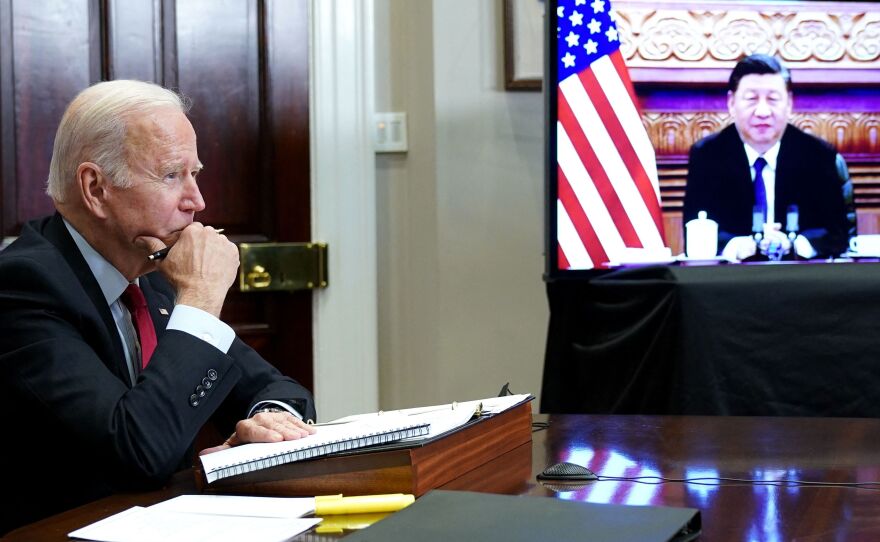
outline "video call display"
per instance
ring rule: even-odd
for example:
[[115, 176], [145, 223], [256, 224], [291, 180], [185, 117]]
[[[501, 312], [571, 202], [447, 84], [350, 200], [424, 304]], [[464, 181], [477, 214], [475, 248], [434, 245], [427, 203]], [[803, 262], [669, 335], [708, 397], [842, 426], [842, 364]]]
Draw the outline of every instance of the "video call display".
[[[663, 206], [655, 150], [641, 118], [642, 99], [633, 83], [623, 53], [625, 43], [610, 1], [557, 0], [547, 2], [546, 79], [547, 119], [547, 190], [548, 276], [649, 264], [696, 265], [797, 261], [823, 262], [861, 256], [880, 257], [880, 239], [871, 235], [856, 236], [856, 218], [846, 161], [831, 144], [792, 124], [798, 92], [798, 74], [777, 57], [757, 51], [730, 61], [723, 77], [700, 88], [726, 109], [731, 121], [714, 132], [695, 138], [686, 161], [687, 175], [679, 203]], [[680, 227], [669, 219], [680, 213]], [[802, 87], [807, 96], [816, 85]], [[651, 82], [653, 90], [663, 85]]]

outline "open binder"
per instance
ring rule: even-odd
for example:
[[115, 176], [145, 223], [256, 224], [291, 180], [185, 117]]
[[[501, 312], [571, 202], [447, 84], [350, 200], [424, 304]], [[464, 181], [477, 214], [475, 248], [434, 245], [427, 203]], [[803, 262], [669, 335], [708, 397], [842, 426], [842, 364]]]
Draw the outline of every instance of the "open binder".
[[395, 441], [425, 435], [429, 432], [429, 423], [423, 420], [415, 420], [400, 416], [383, 416], [372, 419], [321, 427], [314, 434], [302, 439], [272, 443], [255, 443], [238, 446], [200, 457], [206, 479], [210, 483], [220, 479], [289, 463]]
[[[208, 483], [204, 473], [196, 468], [196, 483], [200, 490], [210, 492], [284, 496], [306, 496], [320, 494], [410, 493], [419, 496], [432, 489], [474, 477], [484, 484], [487, 490], [506, 490], [511, 481], [528, 477], [531, 469], [531, 395], [523, 395], [499, 412], [483, 411], [462, 425], [440, 434], [391, 442], [380, 446], [335, 452], [324, 457], [280, 465], [224, 478]], [[470, 403], [459, 403], [460, 408], [470, 409]]]

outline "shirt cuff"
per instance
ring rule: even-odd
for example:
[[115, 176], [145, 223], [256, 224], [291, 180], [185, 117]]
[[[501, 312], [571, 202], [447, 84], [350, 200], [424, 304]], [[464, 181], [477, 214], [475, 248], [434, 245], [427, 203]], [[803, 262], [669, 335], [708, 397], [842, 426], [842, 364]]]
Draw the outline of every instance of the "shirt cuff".
[[808, 239], [801, 235], [797, 235], [794, 241], [794, 248], [797, 254], [802, 257], [806, 259], [810, 259], [816, 256], [817, 252], [812, 246]]
[[231, 327], [209, 313], [194, 307], [177, 304], [173, 310], [166, 328], [185, 332], [210, 344], [224, 353], [228, 353], [230, 347], [235, 338], [235, 334]]
[[248, 414], [247, 418], [252, 417], [256, 411], [266, 407], [278, 407], [290, 413], [302, 421], [303, 416], [295, 409], [288, 404], [281, 401], [271, 400], [265, 400], [257, 403], [253, 406]]

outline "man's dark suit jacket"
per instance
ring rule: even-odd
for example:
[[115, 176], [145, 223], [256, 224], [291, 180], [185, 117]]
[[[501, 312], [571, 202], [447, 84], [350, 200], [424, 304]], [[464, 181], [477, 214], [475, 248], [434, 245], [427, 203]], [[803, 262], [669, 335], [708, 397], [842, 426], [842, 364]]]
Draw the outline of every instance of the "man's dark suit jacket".
[[[192, 443], [198, 431], [213, 414], [231, 423], [247, 416], [251, 406], [261, 399], [281, 400], [293, 406], [309, 420], [315, 417], [313, 398], [305, 388], [280, 373], [237, 337], [227, 354], [184, 332], [165, 329], [169, 317], [158, 309], [173, 310], [173, 289], [157, 272], [140, 278], [157, 332], [158, 344], [149, 364], [132, 387], [117, 327], [97, 282], [58, 214], [26, 225], [19, 239], [0, 254], [0, 411], [3, 439], [0, 454], [6, 498], [1, 508], [0, 534], [38, 519], [124, 489], [140, 489], [160, 484], [176, 471], [190, 465]], [[193, 400], [199, 385], [205, 396]]]
[[[788, 124], [782, 137], [777, 162], [775, 212], [776, 221], [785, 226], [786, 212], [789, 205], [798, 205], [800, 233], [810, 241], [819, 256], [839, 255], [846, 250], [848, 226], [841, 184], [835, 165], [836, 152], [831, 145]], [[754, 205], [754, 191], [749, 162], [739, 135], [733, 124], [724, 129], [697, 142], [691, 149], [683, 216], [684, 224], [697, 217], [699, 211], [704, 210], [719, 226], [719, 253], [731, 238], [752, 234], [752, 209]]]

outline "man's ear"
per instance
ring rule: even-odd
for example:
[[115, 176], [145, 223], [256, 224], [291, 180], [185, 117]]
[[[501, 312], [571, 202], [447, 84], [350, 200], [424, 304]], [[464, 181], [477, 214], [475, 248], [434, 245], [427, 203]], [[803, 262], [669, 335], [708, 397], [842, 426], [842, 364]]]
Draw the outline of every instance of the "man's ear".
[[727, 95], [727, 104], [729, 113], [730, 113], [732, 117], [734, 113], [734, 107], [735, 95], [733, 91], [728, 90]]
[[76, 174], [76, 184], [77, 194], [75, 194], [82, 202], [85, 209], [95, 216], [102, 219], [107, 217], [106, 211], [106, 207], [108, 195], [108, 180], [99, 166], [90, 162], [84, 162], [78, 166]]

